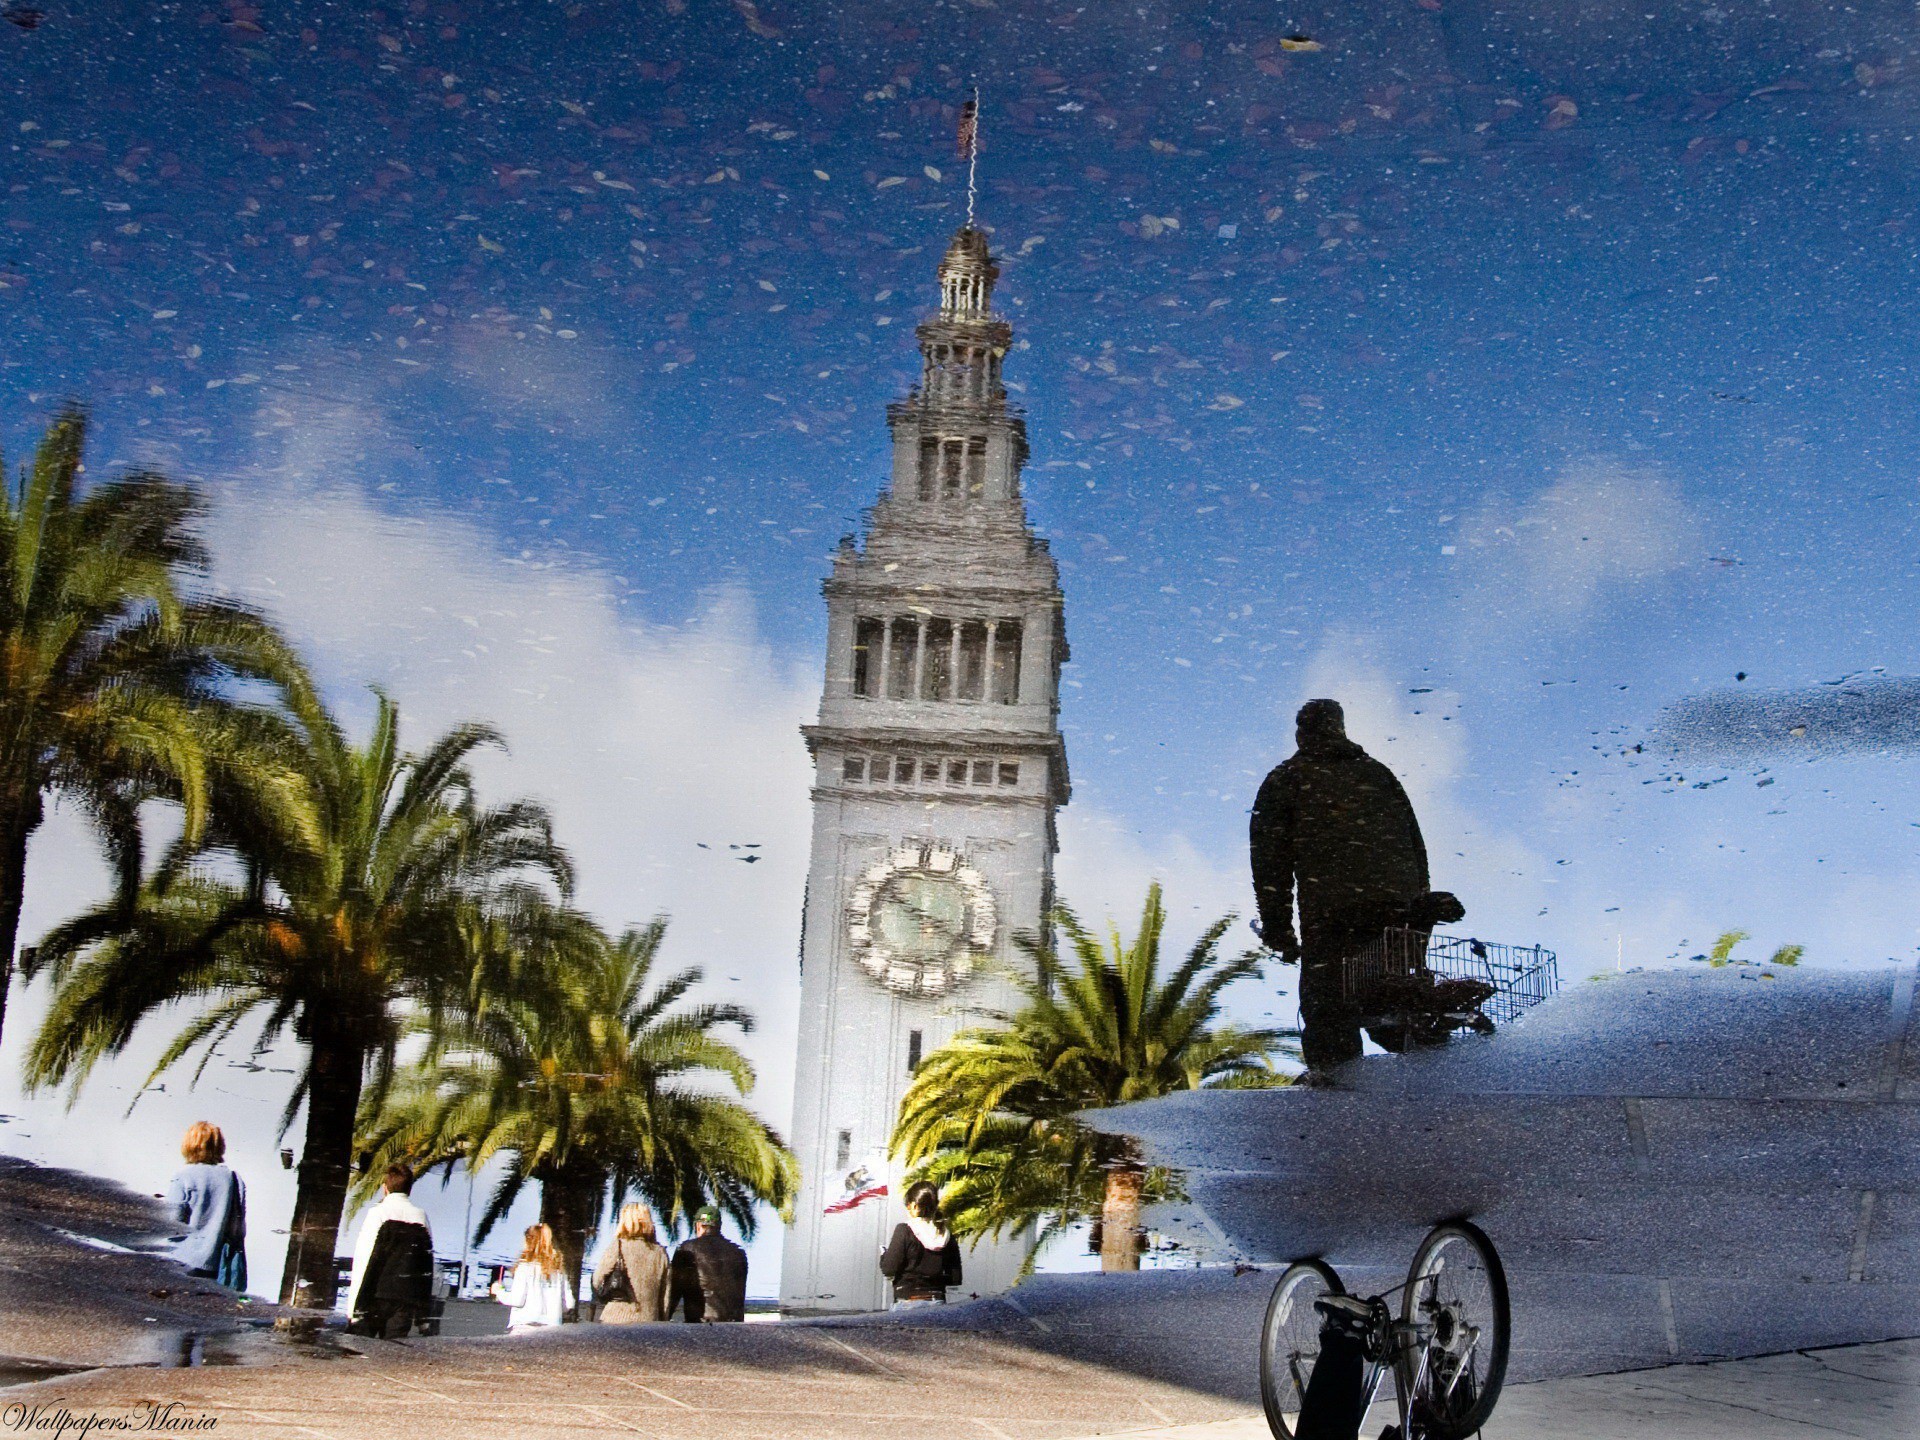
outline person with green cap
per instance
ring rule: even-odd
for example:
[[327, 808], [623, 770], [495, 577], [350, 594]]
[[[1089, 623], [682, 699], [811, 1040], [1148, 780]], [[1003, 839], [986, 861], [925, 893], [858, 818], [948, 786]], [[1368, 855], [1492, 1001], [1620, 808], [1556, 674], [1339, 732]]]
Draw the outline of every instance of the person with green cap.
[[672, 1259], [666, 1319], [671, 1320], [681, 1310], [687, 1323], [743, 1322], [748, 1266], [746, 1251], [720, 1234], [721, 1213], [716, 1207], [707, 1204], [695, 1212], [695, 1235], [678, 1246]]

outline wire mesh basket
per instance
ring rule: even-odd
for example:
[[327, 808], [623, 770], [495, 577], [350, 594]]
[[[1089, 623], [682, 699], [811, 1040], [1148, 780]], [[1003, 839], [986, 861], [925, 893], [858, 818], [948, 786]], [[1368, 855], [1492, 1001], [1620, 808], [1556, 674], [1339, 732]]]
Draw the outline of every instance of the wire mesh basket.
[[1482, 1029], [1509, 1023], [1556, 992], [1559, 985], [1557, 953], [1540, 946], [1507, 945], [1468, 937], [1438, 934], [1412, 927], [1393, 927], [1342, 962], [1343, 997], [1370, 1014], [1393, 1020], [1414, 1007], [1429, 1010], [1434, 1024], [1453, 1018], [1451, 1029], [1471, 1025]]

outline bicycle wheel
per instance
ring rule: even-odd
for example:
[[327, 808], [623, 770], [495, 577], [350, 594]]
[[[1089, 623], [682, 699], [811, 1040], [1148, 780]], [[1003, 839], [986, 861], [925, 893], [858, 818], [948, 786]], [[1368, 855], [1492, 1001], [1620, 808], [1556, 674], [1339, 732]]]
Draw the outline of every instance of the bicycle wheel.
[[1294, 1440], [1294, 1429], [1308, 1381], [1319, 1353], [1322, 1318], [1313, 1305], [1322, 1296], [1345, 1293], [1336, 1271], [1318, 1259], [1297, 1260], [1283, 1273], [1272, 1294], [1263, 1321], [1260, 1354], [1260, 1390], [1269, 1426], [1276, 1440]]
[[1503, 1267], [1488, 1237], [1472, 1223], [1458, 1221], [1439, 1224], [1424, 1238], [1413, 1259], [1403, 1299], [1402, 1321], [1421, 1326], [1425, 1344], [1402, 1359], [1401, 1384], [1409, 1391], [1409, 1411], [1421, 1417], [1432, 1440], [1465, 1440], [1484, 1426], [1500, 1394], [1507, 1366], [1511, 1331], [1509, 1299]]

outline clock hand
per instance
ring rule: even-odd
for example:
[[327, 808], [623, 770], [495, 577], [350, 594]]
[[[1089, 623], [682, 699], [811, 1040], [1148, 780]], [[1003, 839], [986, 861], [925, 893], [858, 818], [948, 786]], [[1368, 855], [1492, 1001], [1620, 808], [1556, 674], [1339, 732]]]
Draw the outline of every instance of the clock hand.
[[951, 943], [961, 938], [964, 928], [964, 919], [958, 924], [943, 921], [926, 903], [909, 896], [900, 896], [898, 902], [907, 913], [918, 921], [922, 940], [932, 939]]
[[941, 936], [950, 941], [960, 938], [962, 932], [961, 927], [943, 923], [929, 916], [923, 923], [923, 929], [930, 930], [935, 934]]
[[956, 939], [961, 932], [962, 926], [944, 920], [925, 904], [919, 904], [909, 901], [908, 905], [911, 911], [919, 918], [923, 931], [930, 930]]

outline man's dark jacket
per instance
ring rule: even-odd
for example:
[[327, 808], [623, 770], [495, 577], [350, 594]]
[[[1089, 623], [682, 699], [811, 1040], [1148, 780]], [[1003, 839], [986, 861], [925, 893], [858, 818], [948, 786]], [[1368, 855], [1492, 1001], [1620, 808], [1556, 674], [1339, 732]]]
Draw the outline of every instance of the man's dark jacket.
[[690, 1238], [678, 1245], [671, 1263], [667, 1318], [671, 1319], [683, 1304], [687, 1323], [743, 1321], [748, 1264], [746, 1253], [741, 1247], [715, 1232]]
[[425, 1307], [432, 1299], [434, 1257], [430, 1233], [425, 1226], [388, 1218], [380, 1227], [357, 1298], [361, 1301], [383, 1301]]
[[1394, 773], [1345, 736], [1319, 735], [1270, 772], [1257, 794], [1250, 827], [1252, 870], [1262, 931], [1269, 945], [1278, 948], [1293, 931], [1293, 890], [1298, 885], [1302, 945], [1311, 950], [1320, 932], [1376, 930], [1404, 920], [1406, 907], [1428, 893], [1429, 875], [1426, 850], [1412, 806]]

